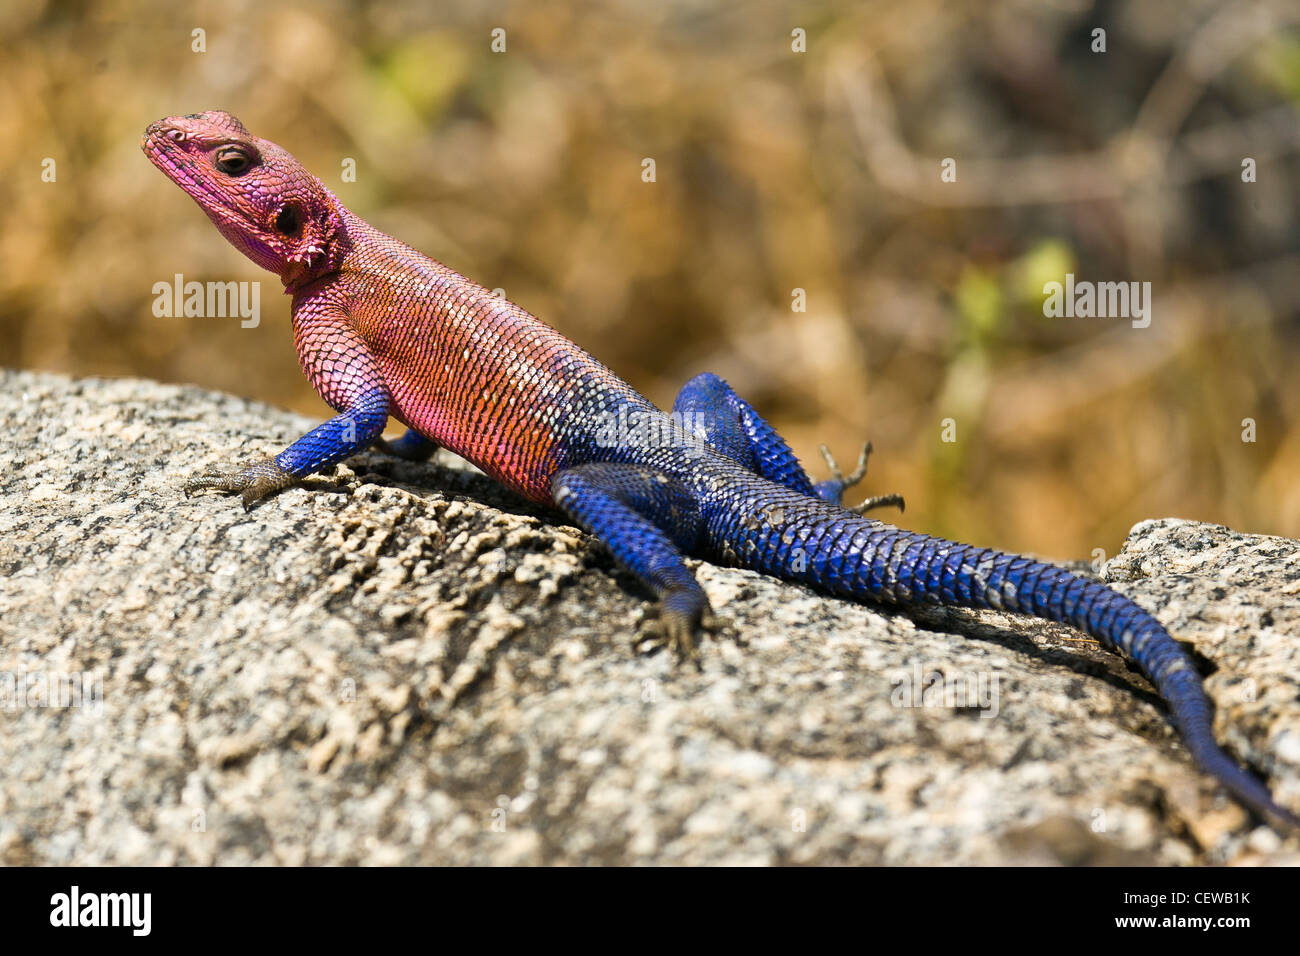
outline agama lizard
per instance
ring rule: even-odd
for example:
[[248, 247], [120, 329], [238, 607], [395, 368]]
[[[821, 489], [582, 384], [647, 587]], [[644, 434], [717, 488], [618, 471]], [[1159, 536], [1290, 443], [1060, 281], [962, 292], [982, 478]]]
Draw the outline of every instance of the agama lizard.
[[[682, 652], [693, 653], [696, 633], [715, 624], [708, 599], [683, 560], [687, 554], [740, 566], [854, 599], [909, 605], [930, 603], [1016, 611], [1075, 626], [1135, 663], [1162, 695], [1193, 761], [1242, 803], [1280, 827], [1300, 827], [1300, 817], [1276, 804], [1266, 786], [1239, 766], [1214, 740], [1209, 703], [1191, 657], [1151, 614], [1103, 584], [1032, 559], [903, 530], [841, 506], [842, 494], [863, 472], [813, 483], [780, 435], [719, 377], [703, 373], [683, 387], [669, 416], [572, 342], [524, 310], [360, 220], [283, 148], [251, 134], [228, 112], [212, 111], [164, 119], [149, 125], [141, 145], [150, 160], [195, 200], [233, 246], [281, 279], [292, 300], [292, 327], [300, 364], [323, 400], [340, 413], [269, 458], [187, 482], [185, 493], [211, 488], [241, 495], [245, 507], [375, 443], [403, 457], [426, 458], [441, 445], [528, 499], [557, 507], [598, 539], [659, 598], [659, 627]], [[381, 436], [390, 416], [408, 427], [402, 438], [385, 446]], [[899, 503], [891, 495], [866, 504]]]

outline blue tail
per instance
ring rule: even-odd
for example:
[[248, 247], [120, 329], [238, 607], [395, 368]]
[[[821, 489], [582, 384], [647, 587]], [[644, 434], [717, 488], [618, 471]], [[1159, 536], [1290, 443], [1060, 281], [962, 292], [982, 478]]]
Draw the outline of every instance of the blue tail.
[[1300, 829], [1300, 817], [1276, 804], [1266, 786], [1239, 766], [1214, 740], [1210, 706], [1191, 658], [1154, 617], [1109, 587], [1026, 557], [970, 546], [907, 531], [824, 504], [759, 479], [737, 476], [708, 515], [707, 539], [712, 551], [723, 559], [789, 580], [800, 581], [842, 596], [906, 605], [939, 604], [1011, 610], [1073, 625], [1137, 664], [1167, 702], [1174, 722], [1197, 766], [1218, 780], [1239, 801], [1272, 822]]

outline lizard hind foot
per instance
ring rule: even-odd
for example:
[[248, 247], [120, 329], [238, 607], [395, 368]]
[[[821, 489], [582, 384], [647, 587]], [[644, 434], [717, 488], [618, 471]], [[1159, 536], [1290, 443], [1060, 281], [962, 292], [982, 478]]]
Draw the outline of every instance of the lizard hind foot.
[[641, 628], [641, 638], [646, 641], [645, 647], [650, 650], [666, 645], [675, 652], [679, 661], [691, 662], [700, 667], [698, 638], [703, 635], [720, 635], [731, 630], [725, 621], [715, 614], [701, 594], [683, 589], [666, 591], [659, 603], [651, 609]]
[[[831, 478], [815, 485], [815, 491], [822, 500], [841, 505], [844, 492], [862, 481], [866, 474], [868, 461], [873, 449], [872, 443], [867, 440], [862, 449], [855, 469], [847, 476], [843, 474], [837, 462], [825, 444], [819, 445], [819, 450], [828, 467]], [[886, 494], [868, 498], [858, 505], [846, 509], [858, 514], [881, 507], [897, 507], [901, 512], [906, 508], [902, 494]]]

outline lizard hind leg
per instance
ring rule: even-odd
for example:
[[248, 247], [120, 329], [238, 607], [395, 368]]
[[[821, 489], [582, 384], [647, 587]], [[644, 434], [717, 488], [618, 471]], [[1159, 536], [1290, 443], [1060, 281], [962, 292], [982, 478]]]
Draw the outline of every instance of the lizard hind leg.
[[753, 447], [730, 400], [735, 394], [721, 378], [710, 373], [703, 373], [693, 378], [682, 387], [675, 399], [672, 413], [686, 431], [701, 437], [716, 451], [734, 460], [744, 468], [757, 472], [757, 462]]
[[714, 449], [732, 459], [748, 470], [806, 496], [816, 497], [813, 484], [787, 443], [774, 428], [759, 415], [752, 406], [738, 395], [725, 380], [712, 373], [702, 373], [689, 381], [680, 391], [675, 401], [673, 411], [687, 431], [704, 433], [705, 438]]
[[683, 486], [657, 471], [633, 464], [591, 463], [560, 471], [552, 480], [553, 501], [580, 526], [599, 539], [621, 565], [652, 590], [659, 599], [658, 629], [683, 657], [695, 657], [695, 635], [700, 628], [710, 628], [715, 624], [707, 597], [686, 565], [682, 554], [693, 549], [700, 532], [700, 521], [694, 497]]
[[[871, 449], [870, 441], [863, 447], [856, 470], [845, 477], [824, 444], [820, 450], [829, 467], [831, 478], [814, 485], [781, 435], [720, 377], [710, 373], [702, 373], [686, 384], [677, 397], [673, 410], [688, 431], [702, 430], [711, 446], [760, 476], [785, 486], [798, 493], [841, 506], [844, 491], [862, 481]], [[887, 494], [869, 498], [848, 510], [861, 514], [876, 508], [895, 506], [903, 511], [904, 501], [900, 494]]]

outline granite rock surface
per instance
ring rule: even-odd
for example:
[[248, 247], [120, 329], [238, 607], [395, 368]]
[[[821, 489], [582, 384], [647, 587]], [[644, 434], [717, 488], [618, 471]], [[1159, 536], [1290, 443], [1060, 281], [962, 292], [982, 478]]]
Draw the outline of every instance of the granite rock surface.
[[[53, 375], [0, 371], [0, 760], [0, 861], [11, 864], [610, 864], [1093, 864], [1300, 863], [1300, 841], [1253, 821], [1192, 767], [1150, 686], [1124, 663], [1072, 629], [1008, 614], [939, 609], [911, 615], [850, 603], [754, 574], [698, 563], [697, 574], [732, 632], [704, 642], [700, 668], [681, 665], [643, 634], [647, 595], [589, 538], [554, 514], [516, 499], [446, 452], [424, 465], [368, 453], [244, 512], [236, 500], [212, 494], [186, 499], [178, 488], [186, 476], [277, 450], [316, 423], [232, 396], [136, 380], [71, 380]], [[1101, 576], [1154, 613], [1200, 657], [1221, 740], [1267, 779], [1282, 804], [1300, 809], [1300, 542], [1165, 518], [1139, 524]]]

